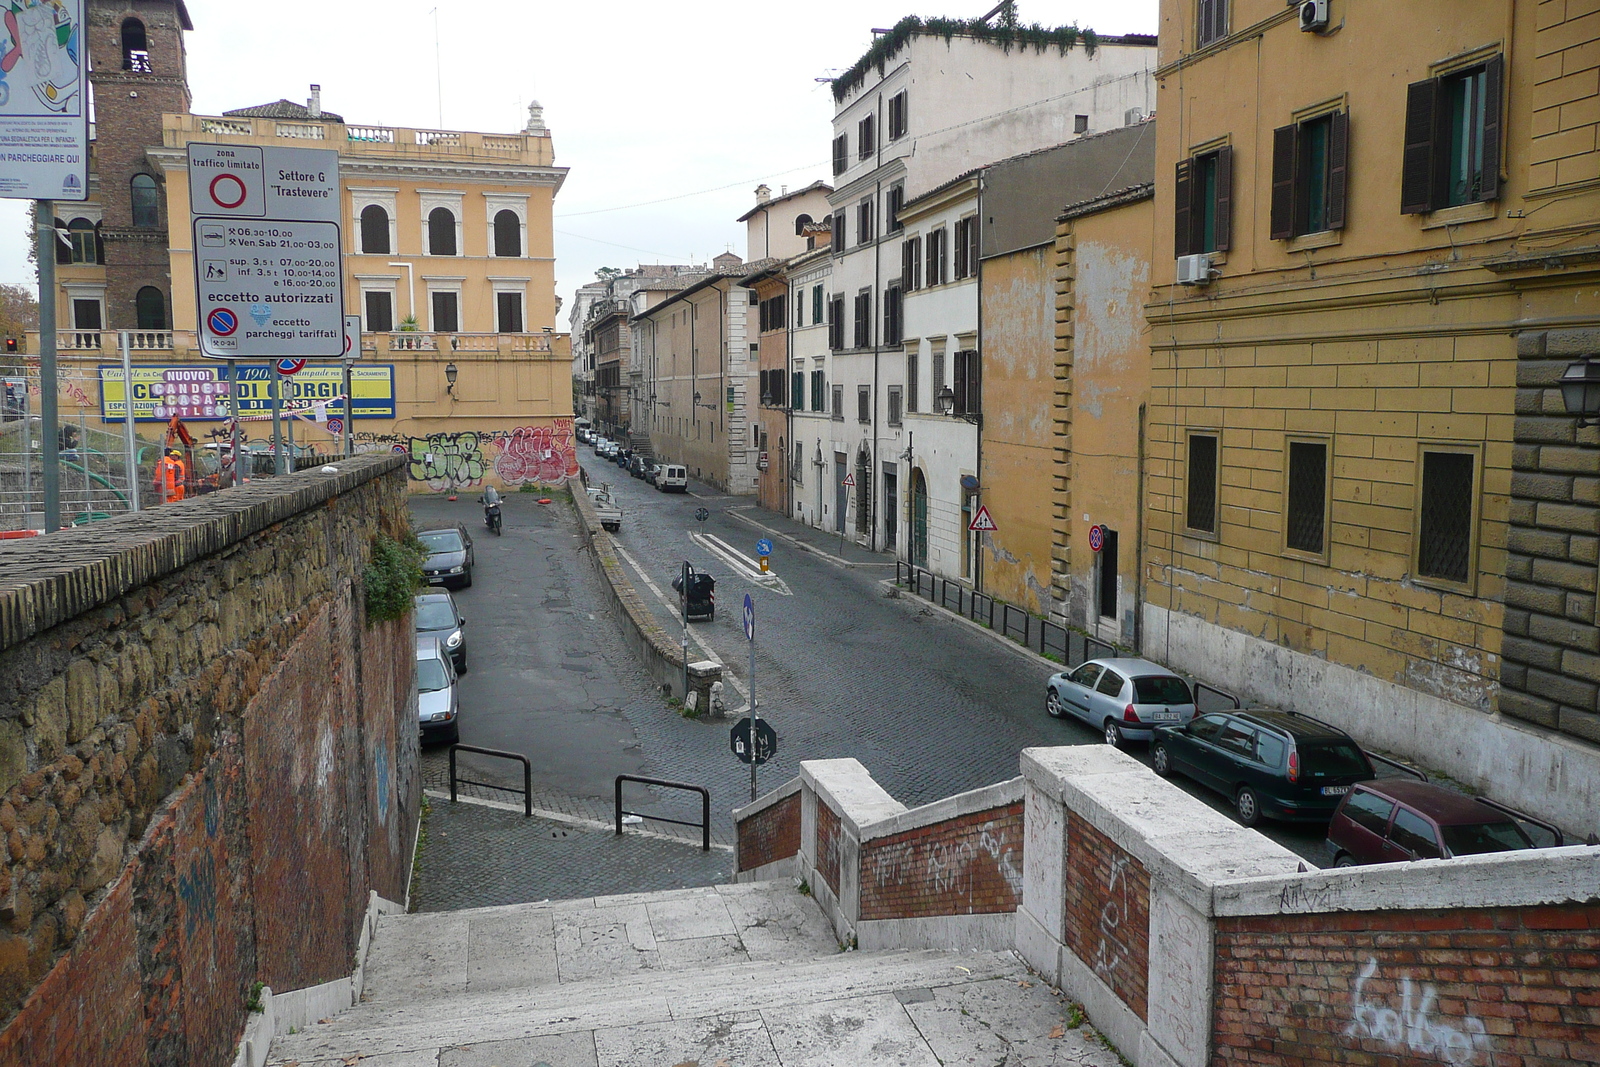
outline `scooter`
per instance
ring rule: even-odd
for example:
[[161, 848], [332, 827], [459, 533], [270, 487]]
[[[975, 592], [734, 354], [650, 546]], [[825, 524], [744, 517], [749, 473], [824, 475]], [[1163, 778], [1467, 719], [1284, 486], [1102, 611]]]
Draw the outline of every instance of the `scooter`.
[[484, 503], [484, 519], [486, 527], [497, 535], [501, 534], [502, 521], [501, 510], [501, 504], [499, 496], [487, 499], [480, 498]]

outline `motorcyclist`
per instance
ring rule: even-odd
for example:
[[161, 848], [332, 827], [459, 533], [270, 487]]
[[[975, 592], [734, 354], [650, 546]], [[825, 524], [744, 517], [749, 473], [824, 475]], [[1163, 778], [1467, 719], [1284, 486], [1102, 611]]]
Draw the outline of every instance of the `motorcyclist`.
[[484, 506], [484, 513], [486, 526], [491, 529], [496, 529], [500, 521], [501, 497], [492, 485], [486, 485], [479, 499]]

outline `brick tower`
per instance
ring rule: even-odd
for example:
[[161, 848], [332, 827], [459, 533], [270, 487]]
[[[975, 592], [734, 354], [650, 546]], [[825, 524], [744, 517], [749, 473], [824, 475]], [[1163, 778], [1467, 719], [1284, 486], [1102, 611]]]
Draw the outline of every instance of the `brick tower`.
[[[162, 169], [148, 161], [145, 149], [162, 145], [162, 114], [190, 112], [191, 98], [187, 83], [184, 32], [193, 29], [184, 0], [89, 0], [86, 14], [96, 126], [91, 184], [102, 206], [108, 329], [151, 328], [159, 309], [160, 327], [172, 327], [167, 200]], [[140, 289], [156, 288], [162, 298], [158, 309], [147, 293], [142, 319], [137, 302]]]

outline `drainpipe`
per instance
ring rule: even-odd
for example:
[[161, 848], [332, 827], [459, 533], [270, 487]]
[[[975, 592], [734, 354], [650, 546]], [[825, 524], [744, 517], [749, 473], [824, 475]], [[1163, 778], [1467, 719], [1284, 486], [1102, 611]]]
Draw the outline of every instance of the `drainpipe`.
[[[878, 405], [880, 401], [880, 369], [882, 308], [875, 303], [882, 298], [881, 273], [881, 255], [887, 219], [879, 216], [876, 221], [874, 240], [874, 282], [869, 304], [869, 310], [877, 306], [877, 313], [870, 316], [869, 332], [873, 345], [873, 378], [872, 401], [870, 406], [873, 470], [868, 477], [880, 477], [880, 483], [866, 494], [871, 517], [869, 524], [869, 550], [876, 551], [876, 536], [879, 529], [876, 502], [881, 483], [880, 433], [878, 423]], [[877, 96], [877, 107], [874, 118], [875, 152], [875, 169], [881, 172], [884, 138], [876, 120], [883, 117], [883, 95], [880, 87]], [[881, 176], [875, 181], [874, 214], [882, 217], [882, 185]]]
[[1137, 429], [1138, 434], [1137, 449], [1136, 524], [1134, 598], [1134, 648], [1143, 654], [1142, 592], [1144, 540], [1143, 533], [1145, 521], [1144, 490], [1146, 471], [1146, 450], [1145, 433], [1147, 404], [1141, 403], [1138, 410]]
[[[979, 228], [979, 239], [976, 260], [974, 265], [977, 289], [977, 347], [980, 388], [979, 392], [980, 402], [975, 424], [975, 474], [979, 486], [977, 500], [981, 508], [984, 494], [984, 484], [982, 470], [982, 403], [981, 398], [985, 376], [983, 369], [984, 342], [983, 337], [983, 282], [981, 249], [985, 227], [984, 218], [983, 197], [987, 171], [980, 171], [978, 178], [978, 194], [976, 223]], [[980, 531], [975, 559], [974, 590], [982, 594], [983, 554], [985, 538], [992, 542], [992, 536], [986, 531]], [[967, 383], [970, 391], [970, 369]]]
[[[784, 496], [786, 517], [794, 518], [794, 472], [791, 463], [795, 446], [794, 417], [793, 375], [790, 368], [793, 360], [793, 346], [796, 314], [788, 314], [792, 309], [786, 308], [786, 317], [788, 324], [786, 331], [786, 346], [782, 370], [785, 392], [788, 399], [785, 415], [786, 438], [788, 453], [785, 457], [784, 468], [787, 473]], [[790, 284], [785, 297], [786, 301], [794, 295]]]

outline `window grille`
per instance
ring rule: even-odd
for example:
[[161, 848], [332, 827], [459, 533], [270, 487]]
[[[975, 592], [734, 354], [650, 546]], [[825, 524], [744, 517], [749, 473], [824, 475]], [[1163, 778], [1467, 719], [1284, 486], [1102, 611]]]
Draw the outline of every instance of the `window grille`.
[[1187, 480], [1187, 512], [1186, 523], [1188, 528], [1213, 533], [1217, 532], [1216, 518], [1217, 452], [1218, 440], [1216, 436], [1195, 434], [1189, 437], [1189, 446]]
[[1324, 534], [1326, 503], [1326, 473], [1327, 445], [1319, 442], [1289, 442], [1288, 507], [1286, 542], [1288, 548], [1320, 555], [1324, 550]]
[[1464, 583], [1469, 580], [1474, 505], [1473, 492], [1475, 458], [1471, 453], [1425, 452], [1423, 456], [1423, 480], [1418, 551], [1418, 573], [1424, 576]]

